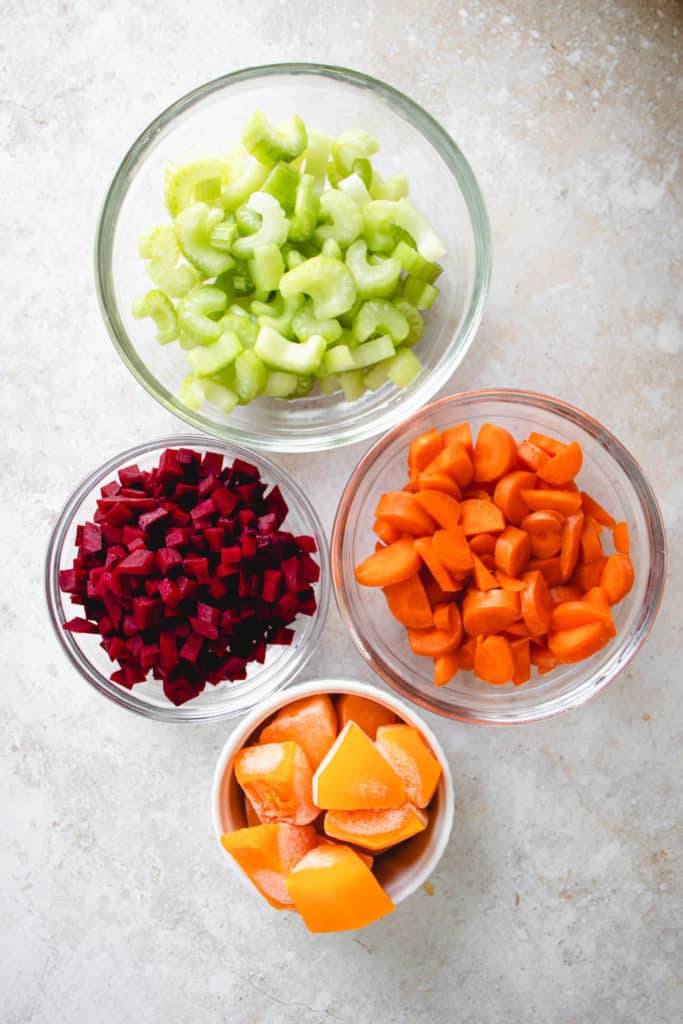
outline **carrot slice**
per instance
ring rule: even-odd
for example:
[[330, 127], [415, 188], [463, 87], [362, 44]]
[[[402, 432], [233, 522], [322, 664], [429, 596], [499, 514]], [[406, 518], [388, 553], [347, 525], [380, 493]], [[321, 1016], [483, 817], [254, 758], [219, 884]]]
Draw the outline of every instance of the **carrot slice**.
[[361, 584], [366, 586], [385, 587], [405, 580], [420, 570], [422, 560], [409, 539], [402, 539], [383, 548], [371, 555], [355, 568], [355, 578]]
[[495, 556], [489, 553], [485, 553], [480, 556], [480, 560], [485, 567], [492, 572], [496, 571]]
[[541, 467], [547, 463], [551, 456], [541, 448], [529, 441], [523, 441], [517, 447], [517, 458], [531, 470], [537, 473]]
[[[525, 583], [521, 580], [507, 574], [499, 569], [497, 569], [495, 575], [499, 586], [504, 590], [514, 592], [520, 592], [525, 589]], [[485, 589], [480, 587], [479, 589]]]
[[558, 440], [543, 434], [535, 432], [531, 432], [529, 436], [528, 441], [540, 448], [551, 456], [559, 454], [566, 446]]
[[444, 449], [444, 439], [438, 430], [434, 428], [416, 438], [410, 443], [408, 457], [408, 464], [411, 472], [411, 476], [424, 470], [429, 463]]
[[568, 601], [581, 600], [583, 593], [578, 587], [570, 585], [565, 585], [561, 584], [550, 588], [550, 593], [555, 605]]
[[465, 631], [472, 636], [478, 636], [484, 634], [493, 634], [501, 632], [514, 622], [519, 615], [520, 607], [520, 598], [518, 594], [497, 589], [484, 592], [474, 589], [470, 589], [465, 596], [462, 605], [462, 620]]
[[538, 571], [530, 571], [524, 575], [525, 589], [521, 593], [521, 610], [524, 623], [532, 634], [537, 635], [547, 633], [554, 607], [544, 575]]
[[503, 685], [511, 681], [514, 673], [514, 659], [510, 644], [503, 636], [485, 636], [476, 646], [474, 656], [474, 671], [478, 678], [495, 685]]
[[634, 571], [630, 557], [625, 554], [617, 553], [609, 556], [602, 571], [599, 583], [610, 605], [618, 603], [630, 590], [634, 581]]
[[494, 556], [497, 568], [511, 577], [517, 577], [527, 565], [531, 554], [531, 540], [529, 534], [515, 526], [507, 526], [497, 539]]
[[460, 668], [465, 671], [472, 671], [474, 663], [474, 654], [476, 647], [476, 638], [472, 636], [464, 639], [458, 650], [459, 664]]
[[537, 639], [534, 634], [531, 633], [526, 625], [522, 620], [517, 622], [513, 622], [510, 626], [508, 626], [504, 632], [510, 637], [529, 639]]
[[511, 434], [502, 427], [485, 422], [480, 429], [474, 449], [473, 457], [475, 482], [488, 482], [497, 480], [515, 467], [517, 455], [517, 445]]
[[551, 557], [560, 551], [562, 542], [563, 517], [560, 513], [550, 510], [544, 510], [531, 513], [522, 520], [521, 527], [529, 534], [530, 540], [531, 552], [535, 557], [544, 558]]
[[462, 499], [465, 500], [475, 499], [487, 502], [492, 502], [493, 498], [492, 492], [488, 491], [482, 487], [478, 487], [473, 484], [462, 490]]
[[548, 637], [548, 646], [550, 650], [561, 663], [572, 664], [591, 656], [605, 646], [609, 638], [602, 621], [598, 621], [568, 629], [551, 632]]
[[561, 578], [563, 582], [567, 581], [571, 576], [577, 564], [583, 528], [584, 512], [577, 512], [567, 517], [563, 527], [560, 554], [560, 564]]
[[434, 551], [433, 542], [432, 538], [417, 538], [414, 543], [415, 549], [423, 560], [429, 571], [438, 585], [444, 591], [455, 591], [460, 589], [460, 585], [454, 578], [446, 566]]
[[601, 617], [610, 638], [616, 636], [616, 629], [608, 600], [600, 585], [587, 591], [582, 599], [595, 609]]
[[613, 529], [613, 539], [615, 548], [617, 552], [626, 555], [630, 555], [630, 540], [627, 522], [618, 522]]
[[442, 435], [446, 446], [456, 442], [461, 444], [471, 453], [473, 449], [473, 441], [469, 422], [465, 422], [455, 425], [444, 430]]
[[530, 512], [529, 507], [522, 497], [522, 490], [535, 488], [536, 482], [536, 477], [535, 473], [519, 470], [514, 470], [499, 479], [494, 490], [493, 501], [501, 510], [507, 521], [515, 525], [519, 525], [524, 517]]
[[462, 526], [457, 526], [449, 530], [437, 530], [432, 539], [432, 547], [435, 554], [448, 569], [454, 572], [467, 572], [471, 570], [473, 565], [472, 555]]
[[616, 521], [601, 505], [585, 492], [581, 491], [580, 494], [584, 513], [591, 516], [595, 519], [602, 525], [610, 529], [615, 529]]
[[421, 490], [415, 495], [416, 499], [427, 513], [444, 529], [450, 529], [458, 525], [460, 520], [460, 504], [449, 495], [437, 490]]
[[391, 544], [398, 540], [401, 536], [401, 532], [389, 523], [382, 520], [376, 520], [373, 526], [373, 530], [375, 533], [384, 544]]
[[496, 537], [491, 534], [483, 533], [474, 536], [469, 539], [469, 543], [471, 551], [480, 556], [486, 554], [493, 554], [495, 550]]
[[562, 602], [556, 605], [553, 610], [549, 627], [551, 631], [570, 629], [597, 621], [603, 621], [603, 617], [600, 611], [593, 605], [583, 600]]
[[473, 554], [473, 577], [476, 588], [482, 591], [485, 591], [498, 588], [501, 585], [491, 571], [488, 569], [477, 555]]
[[459, 610], [457, 605], [453, 602], [448, 602], [435, 607], [432, 612], [432, 623], [437, 629], [441, 629], [462, 636], [462, 624]]
[[538, 473], [540, 479], [552, 485], [563, 485], [573, 480], [580, 470], [583, 462], [583, 455], [581, 447], [578, 442], [574, 441], [565, 447], [559, 452], [551, 457], [549, 461], [542, 466]]
[[579, 493], [568, 490], [538, 489], [534, 490], [523, 490], [521, 495], [523, 499], [533, 511], [553, 510], [567, 516], [579, 511], [581, 507], [581, 498]]
[[417, 488], [417, 492], [428, 490], [440, 491], [449, 495], [457, 501], [461, 500], [461, 492], [455, 480], [450, 476], [444, 472], [434, 473], [423, 472], [418, 474], [415, 481]]
[[490, 501], [484, 501], [480, 499], [467, 499], [460, 503], [461, 520], [466, 536], [472, 536], [480, 533], [499, 532], [504, 530], [506, 524], [503, 514], [496, 504]]
[[600, 585], [602, 573], [608, 558], [604, 556], [588, 564], [581, 562], [578, 564], [571, 580], [574, 584], [580, 587], [583, 592]]
[[439, 655], [434, 658], [434, 682], [436, 686], [442, 686], [447, 684], [457, 673], [459, 669], [459, 656], [456, 650], [448, 654]]
[[531, 675], [530, 644], [528, 639], [520, 639], [510, 643], [513, 660], [513, 672], [512, 681], [515, 686], [519, 686], [529, 681]]
[[530, 663], [536, 667], [540, 675], [544, 675], [556, 668], [559, 663], [558, 659], [546, 645], [540, 646], [530, 646]]
[[561, 578], [560, 561], [559, 555], [543, 559], [532, 558], [529, 563], [529, 571], [540, 571], [543, 575], [549, 587], [557, 585], [562, 582]]
[[382, 495], [375, 511], [376, 518], [387, 522], [403, 533], [407, 533], [417, 536], [430, 535], [436, 528], [436, 523], [427, 513], [414, 495], [401, 491], [389, 492]]
[[460, 488], [466, 487], [472, 479], [473, 473], [472, 461], [468, 452], [464, 446], [456, 441], [444, 448], [442, 452], [425, 467], [425, 473], [439, 473], [444, 472], [453, 477]]
[[458, 648], [460, 641], [460, 636], [456, 633], [435, 628], [420, 630], [408, 630], [408, 638], [411, 649], [416, 655], [434, 658], [443, 655], [452, 653]]
[[408, 628], [429, 628], [432, 624], [432, 610], [423, 585], [417, 573], [407, 579], [385, 587], [384, 592], [389, 609], [396, 619]]
[[598, 532], [592, 518], [588, 517], [585, 519], [581, 539], [582, 556], [584, 563], [589, 564], [598, 560], [603, 557], [604, 553]]

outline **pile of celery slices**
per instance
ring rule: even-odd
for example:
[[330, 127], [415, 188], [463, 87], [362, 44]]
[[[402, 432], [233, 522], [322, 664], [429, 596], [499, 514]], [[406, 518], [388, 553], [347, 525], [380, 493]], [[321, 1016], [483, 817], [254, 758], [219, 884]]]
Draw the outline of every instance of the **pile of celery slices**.
[[225, 413], [260, 396], [294, 398], [309, 395], [316, 385], [324, 395], [340, 391], [350, 402], [390, 381], [403, 388], [415, 379], [421, 364], [411, 348], [423, 333], [422, 311], [432, 307], [445, 245], [423, 215], [407, 200], [408, 182], [402, 174], [383, 180], [370, 160], [380, 147], [364, 130], [347, 131], [335, 139], [308, 129], [296, 115], [276, 130], [262, 112], [256, 112], [245, 127], [241, 146], [225, 158], [203, 159], [166, 169], [165, 202], [172, 219], [151, 229], [140, 239], [139, 250], [155, 288], [133, 302], [134, 317], [152, 317], [160, 344], [180, 341], [191, 370], [180, 387], [179, 399], [193, 411], [207, 402]]

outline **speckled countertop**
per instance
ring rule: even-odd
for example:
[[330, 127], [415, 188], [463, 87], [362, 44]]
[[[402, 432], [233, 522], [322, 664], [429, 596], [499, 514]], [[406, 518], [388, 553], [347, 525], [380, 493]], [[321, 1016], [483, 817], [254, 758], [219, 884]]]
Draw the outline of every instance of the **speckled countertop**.
[[[680, 1020], [681, 836], [680, 832], [681, 630], [675, 607], [681, 584], [683, 384], [681, 352], [681, 6], [671, 2], [420, 2], [347, 5], [319, 0], [279, 3], [5, 2], [0, 47], [0, 170], [4, 328], [2, 502], [2, 814], [0, 866], [0, 1016], [4, 1024], [367, 1024], [672, 1024]], [[232, 881], [211, 833], [207, 798], [214, 761], [230, 726], [175, 728], [149, 723], [109, 705], [75, 678], [49, 631], [41, 594], [42, 551], [55, 515], [75, 480], [115, 450], [174, 430], [175, 421], [140, 390], [106, 339], [94, 293], [90, 255], [96, 215], [107, 181], [131, 140], [157, 112], [193, 86], [239, 66], [298, 59], [354, 66], [388, 80], [428, 108], [458, 140], [479, 177], [489, 206], [495, 242], [494, 280], [482, 331], [448, 390], [503, 384], [554, 392], [600, 418], [643, 463], [660, 499], [672, 543], [668, 594], [647, 646], [615, 685], [580, 712], [530, 728], [494, 730], [429, 720], [449, 752], [457, 787], [457, 825], [431, 885], [393, 915], [363, 933], [312, 939], [291, 915], [275, 915]], [[329, 525], [342, 482], [363, 451], [360, 447], [306, 459], [311, 490]], [[318, 656], [304, 676], [342, 672], [371, 679], [332, 611]], [[302, 480], [303, 460], [286, 456], [281, 461]]]

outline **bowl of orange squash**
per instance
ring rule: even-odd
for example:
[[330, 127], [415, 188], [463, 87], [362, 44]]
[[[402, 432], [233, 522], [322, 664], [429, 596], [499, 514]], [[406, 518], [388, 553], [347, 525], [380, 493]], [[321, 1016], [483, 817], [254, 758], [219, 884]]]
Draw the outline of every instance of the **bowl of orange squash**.
[[408, 704], [374, 687], [353, 680], [314, 680], [277, 695], [244, 720], [226, 742], [214, 772], [212, 803], [214, 832], [227, 858], [238, 873], [273, 909], [298, 912], [311, 933], [358, 930], [389, 914], [426, 881], [444, 852], [453, 824], [454, 808], [453, 782], [444, 751], [431, 730]]

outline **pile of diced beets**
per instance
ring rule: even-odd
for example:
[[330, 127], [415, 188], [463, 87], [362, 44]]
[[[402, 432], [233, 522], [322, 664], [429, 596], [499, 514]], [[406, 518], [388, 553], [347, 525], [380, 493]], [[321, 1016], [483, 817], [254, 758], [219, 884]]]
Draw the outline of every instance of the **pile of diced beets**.
[[239, 459], [224, 467], [222, 454], [180, 448], [164, 450], [158, 466], [146, 472], [134, 464], [118, 471], [119, 480], [102, 486], [93, 520], [77, 527], [75, 540], [78, 551], [71, 568], [59, 573], [59, 586], [85, 613], [63, 624], [67, 631], [102, 635], [101, 645], [118, 667], [110, 679], [128, 689], [152, 676], [162, 682], [165, 696], [177, 706], [197, 696], [207, 684], [246, 679], [248, 662], [264, 663], [268, 644], [290, 645], [295, 633], [290, 627], [299, 614], [311, 616], [317, 608], [313, 585], [319, 580], [320, 567], [311, 556], [318, 548], [311, 536], [295, 536], [281, 529], [289, 510], [277, 485], [267, 493], [258, 468]]

